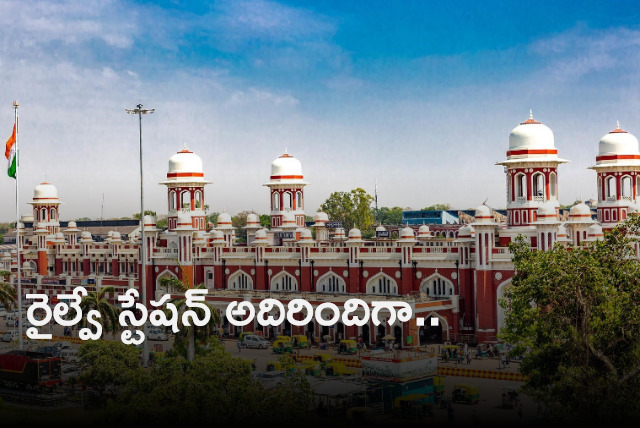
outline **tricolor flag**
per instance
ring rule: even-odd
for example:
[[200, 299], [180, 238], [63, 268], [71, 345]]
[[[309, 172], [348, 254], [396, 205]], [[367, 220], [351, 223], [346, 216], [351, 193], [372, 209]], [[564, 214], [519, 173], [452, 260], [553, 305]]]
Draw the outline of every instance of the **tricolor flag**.
[[5, 156], [8, 161], [8, 176], [16, 179], [17, 161], [16, 145], [17, 127], [17, 120], [14, 125], [12, 134], [6, 143]]

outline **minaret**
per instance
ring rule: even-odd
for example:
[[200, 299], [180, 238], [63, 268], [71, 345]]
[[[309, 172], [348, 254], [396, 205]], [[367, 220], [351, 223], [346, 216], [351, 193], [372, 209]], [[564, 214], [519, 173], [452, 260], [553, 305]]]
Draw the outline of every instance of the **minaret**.
[[536, 221], [536, 210], [544, 203], [551, 202], [559, 211], [558, 196], [558, 178], [557, 171], [558, 165], [569, 161], [558, 158], [558, 152], [554, 144], [554, 137], [552, 132], [548, 127], [533, 119], [532, 112], [529, 118], [511, 131], [509, 138], [509, 149], [507, 153], [507, 160], [496, 163], [505, 167], [507, 182], [507, 200], [508, 222], [509, 227], [518, 226], [528, 226]]
[[61, 203], [58, 198], [58, 193], [56, 187], [45, 180], [34, 188], [34, 194], [32, 202], [28, 202], [33, 206], [33, 222], [41, 227], [45, 228], [49, 234], [54, 234], [58, 232], [60, 227], [59, 220], [59, 206]]
[[290, 211], [294, 214], [296, 225], [300, 227], [305, 227], [304, 198], [304, 187], [309, 184], [303, 181], [303, 177], [301, 164], [299, 160], [289, 154], [285, 151], [285, 153], [273, 161], [271, 167], [270, 181], [264, 185], [270, 188], [271, 214], [271, 225], [272, 229], [279, 229], [283, 225], [283, 221], [282, 217], [284, 212]]
[[618, 122], [616, 128], [601, 138], [599, 145], [599, 152], [596, 158], [596, 165], [589, 167], [597, 172], [597, 190], [598, 194], [597, 217], [604, 229], [611, 229], [619, 222], [626, 218], [629, 206], [637, 202], [640, 191], [640, 155], [638, 139], [632, 134], [621, 129]]
[[193, 152], [187, 150], [185, 145], [184, 149], [178, 152], [169, 159], [169, 165], [166, 181], [158, 183], [167, 185], [168, 197], [168, 230], [172, 231], [176, 229], [178, 221], [178, 214], [181, 212], [189, 214], [192, 220], [192, 227], [196, 230], [206, 230], [204, 205], [205, 207], [204, 192], [204, 186], [212, 182], [204, 180], [203, 165], [201, 158]]

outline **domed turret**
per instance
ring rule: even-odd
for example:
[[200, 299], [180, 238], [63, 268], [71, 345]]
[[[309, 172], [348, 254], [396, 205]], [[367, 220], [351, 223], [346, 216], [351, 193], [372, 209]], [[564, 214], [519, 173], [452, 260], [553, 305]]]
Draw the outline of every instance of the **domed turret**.
[[589, 220], [593, 217], [590, 208], [586, 204], [581, 202], [571, 207], [569, 216], [571, 221], [580, 220]]
[[355, 227], [350, 230], [348, 234], [348, 238], [349, 242], [358, 242], [362, 241], [362, 236], [361, 232], [357, 227], [356, 229]]
[[291, 155], [285, 152], [285, 153], [273, 161], [271, 165], [271, 174], [270, 178], [272, 182], [277, 181], [281, 183], [288, 182], [286, 183], [293, 182], [299, 183], [303, 178], [301, 162]]
[[463, 225], [458, 231], [458, 238], [471, 238], [474, 230], [473, 229], [470, 225]]
[[407, 226], [408, 227], [405, 227], [400, 230], [399, 237], [400, 241], [406, 242], [411, 241], [415, 241], [415, 236], [414, 232], [412, 228]]
[[587, 230], [588, 240], [599, 240], [604, 239], [604, 234], [601, 226], [597, 224], [592, 224]]
[[492, 222], [493, 220], [493, 216], [490, 208], [487, 206], [483, 204], [476, 208], [475, 213], [475, 221], [476, 223], [483, 222]]
[[34, 190], [33, 202], [41, 203], [48, 202], [59, 202], [57, 188], [50, 183], [44, 181], [36, 186]]
[[557, 222], [558, 218], [555, 204], [551, 201], [548, 201], [537, 208], [536, 215], [537, 219], [536, 223], [547, 222]]
[[289, 211], [287, 211], [283, 213], [282, 218], [282, 227], [296, 227], [296, 221], [295, 217], [293, 213]]
[[512, 130], [509, 136], [509, 151], [520, 150], [555, 150], [554, 137], [553, 132], [545, 125], [533, 119], [533, 115], [531, 113], [529, 119], [519, 125]]
[[182, 174], [188, 174], [203, 175], [203, 166], [202, 159], [196, 154], [190, 151], [185, 148], [172, 156], [169, 160], [168, 166], [167, 179], [172, 178], [177, 178], [180, 176], [185, 176]]
[[300, 232], [300, 238], [299, 242], [307, 242], [312, 243], [313, 241], [312, 231], [306, 228], [302, 228]]
[[618, 123], [617, 127], [602, 137], [599, 143], [599, 152], [598, 156], [625, 155], [640, 155], [638, 139], [632, 134], [620, 128]]
[[431, 237], [431, 233], [428, 225], [421, 225], [418, 230], [418, 238], [422, 240], [422, 239], [426, 239]]
[[228, 230], [233, 228], [231, 216], [228, 213], [224, 212], [219, 214], [217, 221], [217, 229], [222, 230]]
[[315, 222], [314, 226], [324, 226], [329, 220], [327, 213], [320, 211], [319, 210], [314, 217], [314, 222]]
[[270, 191], [271, 223], [272, 228], [278, 228], [285, 225], [283, 217], [285, 212], [290, 211], [293, 213], [296, 226], [304, 227], [305, 223], [304, 204], [304, 187], [308, 184], [303, 179], [302, 169], [300, 161], [286, 152], [272, 162], [271, 169], [270, 180], [263, 185], [269, 187]]
[[247, 216], [246, 222], [246, 226], [249, 227], [260, 226], [260, 223], [258, 215], [254, 213], [249, 213]]
[[189, 230], [193, 228], [192, 217], [190, 213], [188, 212], [180, 212], [177, 217], [177, 225], [176, 230], [180, 229], [181, 230]]

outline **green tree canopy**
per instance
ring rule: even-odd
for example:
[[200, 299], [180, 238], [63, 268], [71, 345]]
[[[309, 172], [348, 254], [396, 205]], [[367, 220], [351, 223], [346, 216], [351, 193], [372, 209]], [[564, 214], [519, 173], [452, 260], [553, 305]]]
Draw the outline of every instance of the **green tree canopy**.
[[606, 234], [605, 240], [567, 248], [557, 245], [550, 251], [534, 251], [526, 240], [520, 237], [511, 246], [516, 273], [500, 304], [506, 309], [505, 328], [500, 332], [503, 340], [531, 350], [522, 361], [521, 372], [530, 377], [524, 387], [524, 391], [547, 408], [558, 420], [598, 422], [638, 422], [640, 417], [640, 266], [634, 247], [638, 242], [631, 238], [640, 232], [640, 217], [635, 216]]
[[422, 210], [428, 211], [431, 210], [446, 210], [444, 211], [451, 209], [451, 205], [448, 203], [437, 203], [423, 208]]
[[356, 227], [363, 231], [368, 229], [374, 224], [374, 217], [371, 208], [371, 204], [374, 198], [361, 188], [357, 188], [347, 192], [333, 192], [326, 201], [322, 203], [320, 209], [328, 214], [330, 220], [335, 221], [341, 221], [346, 230]]
[[[157, 215], [155, 211], [149, 210], [145, 210], [144, 213], [145, 217], [147, 215], [157, 218]], [[140, 219], [140, 213], [138, 212], [133, 214], [132, 214], [131, 218], [136, 219]]]
[[378, 222], [383, 225], [400, 225], [402, 222], [402, 216], [403, 208], [396, 206], [391, 208], [387, 207], [381, 207], [378, 211]]
[[260, 221], [260, 225], [265, 228], [270, 228], [271, 226], [271, 216], [267, 214], [261, 214], [259, 217]]

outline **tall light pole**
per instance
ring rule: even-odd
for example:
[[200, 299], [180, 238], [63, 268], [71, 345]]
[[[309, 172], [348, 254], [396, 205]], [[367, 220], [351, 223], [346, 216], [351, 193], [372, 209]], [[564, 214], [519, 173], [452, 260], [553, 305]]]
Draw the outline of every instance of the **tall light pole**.
[[[144, 220], [143, 165], [142, 134], [142, 114], [153, 114], [156, 109], [143, 109], [143, 104], [138, 104], [135, 109], [125, 109], [128, 114], [137, 114], [139, 118], [139, 153], [140, 175], [140, 217], [141, 239], [141, 257], [142, 261], [141, 266], [140, 280], [142, 295], [142, 304], [147, 308], [146, 283], [146, 242], [144, 230], [145, 228]], [[143, 324], [143, 331], [145, 338], [142, 351], [143, 355], [143, 367], [148, 367], [149, 363], [149, 353], [147, 337], [147, 324]]]

